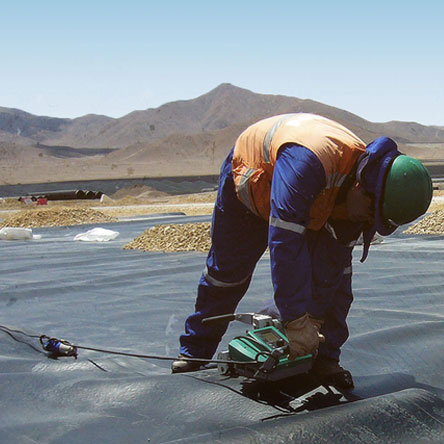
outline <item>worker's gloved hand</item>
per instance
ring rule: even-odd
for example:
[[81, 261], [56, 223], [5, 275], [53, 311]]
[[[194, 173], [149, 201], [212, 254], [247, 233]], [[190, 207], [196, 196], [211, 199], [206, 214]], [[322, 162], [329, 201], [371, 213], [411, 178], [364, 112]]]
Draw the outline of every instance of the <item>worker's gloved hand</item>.
[[285, 326], [285, 332], [289, 342], [290, 353], [289, 354], [289, 359], [292, 360], [298, 357], [310, 354], [316, 355], [320, 343], [325, 341], [324, 336], [319, 333], [322, 322], [315, 319], [311, 319], [307, 313], [303, 316], [295, 320], [288, 322]]
[[[319, 333], [321, 329], [324, 322], [323, 320], [316, 319], [309, 315], [310, 322], [317, 328], [318, 332]], [[319, 342], [324, 342], [325, 340], [325, 339], [321, 341]]]

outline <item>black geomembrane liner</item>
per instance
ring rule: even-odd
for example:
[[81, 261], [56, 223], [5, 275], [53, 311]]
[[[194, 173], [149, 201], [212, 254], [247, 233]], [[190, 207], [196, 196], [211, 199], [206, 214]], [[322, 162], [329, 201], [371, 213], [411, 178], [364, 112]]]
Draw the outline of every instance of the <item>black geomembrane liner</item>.
[[[170, 442], [223, 443], [330, 442], [362, 443], [387, 442], [394, 443], [443, 442], [444, 431], [444, 237], [395, 234], [372, 247], [367, 262], [360, 264], [361, 247], [355, 248], [353, 283], [355, 298], [349, 317], [350, 338], [343, 348], [342, 364], [354, 374], [355, 389], [348, 393], [326, 390], [307, 377], [266, 385], [239, 378], [223, 378], [214, 367], [195, 373], [171, 375], [168, 362], [80, 350], [77, 360], [72, 357], [50, 359], [39, 343], [39, 334], [62, 339], [82, 346], [123, 351], [127, 353], [175, 356], [186, 316], [193, 310], [197, 283], [204, 266], [205, 254], [192, 252], [170, 253], [123, 250], [122, 246], [155, 224], [207, 221], [209, 216], [188, 217], [178, 215], [102, 225], [120, 233], [115, 241], [100, 243], [73, 242], [74, 236], [99, 225], [35, 229], [43, 238], [31, 241], [1, 241], [0, 318], [0, 361], [0, 444], [28, 442], [49, 443], [163, 443]], [[257, 312], [272, 295], [268, 254], [258, 264], [250, 289], [238, 308], [239, 312]], [[248, 325], [232, 322], [220, 348], [224, 350], [232, 337], [245, 333]]]

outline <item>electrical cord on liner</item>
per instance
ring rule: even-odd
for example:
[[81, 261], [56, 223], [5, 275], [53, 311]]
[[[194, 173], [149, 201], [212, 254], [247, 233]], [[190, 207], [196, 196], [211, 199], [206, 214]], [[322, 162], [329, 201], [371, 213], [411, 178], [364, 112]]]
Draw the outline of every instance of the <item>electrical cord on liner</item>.
[[[49, 353], [51, 358], [66, 357], [73, 357], [77, 359], [79, 349], [93, 351], [101, 353], [146, 359], [163, 360], [174, 361], [178, 359], [176, 355], [175, 357], [133, 353], [83, 346], [72, 343], [64, 339], [59, 339], [54, 337], [50, 337], [46, 335], [32, 335], [18, 329], [12, 329], [3, 325], [0, 325], [0, 329], [11, 336], [14, 332], [35, 339], [39, 339], [42, 348]], [[240, 365], [259, 364], [259, 362], [255, 360], [251, 361], [242, 361], [220, 360], [201, 358], [182, 357], [179, 359], [186, 361], [204, 362], [209, 363], [233, 364]]]

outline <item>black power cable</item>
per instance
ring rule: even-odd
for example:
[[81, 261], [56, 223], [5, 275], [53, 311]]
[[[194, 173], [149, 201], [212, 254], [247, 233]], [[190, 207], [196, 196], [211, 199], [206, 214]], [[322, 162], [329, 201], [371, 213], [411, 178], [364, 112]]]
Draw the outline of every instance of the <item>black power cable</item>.
[[45, 335], [32, 335], [17, 329], [12, 329], [3, 325], [0, 325], [0, 329], [8, 334], [13, 333], [18, 333], [33, 339], [39, 339], [43, 349], [47, 351], [55, 357], [60, 356], [70, 356], [77, 357], [77, 351], [80, 349], [98, 352], [108, 354], [139, 358], [143, 359], [164, 360], [173, 361], [180, 360], [194, 362], [200, 362], [222, 364], [250, 365], [253, 364], [257, 365], [258, 361], [238, 361], [201, 358], [163, 356], [157, 355], [132, 353], [99, 348], [82, 346], [68, 342], [67, 340], [59, 339]]

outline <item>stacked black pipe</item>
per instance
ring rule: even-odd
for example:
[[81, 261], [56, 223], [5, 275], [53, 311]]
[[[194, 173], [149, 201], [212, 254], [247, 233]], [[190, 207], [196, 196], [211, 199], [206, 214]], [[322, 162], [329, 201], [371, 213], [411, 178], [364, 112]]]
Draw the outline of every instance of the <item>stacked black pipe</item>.
[[57, 191], [49, 191], [41, 193], [29, 193], [29, 195], [33, 200], [37, 200], [39, 198], [45, 198], [48, 200], [64, 200], [87, 199], [100, 199], [104, 192], [99, 191], [83, 190], [59, 190]]

